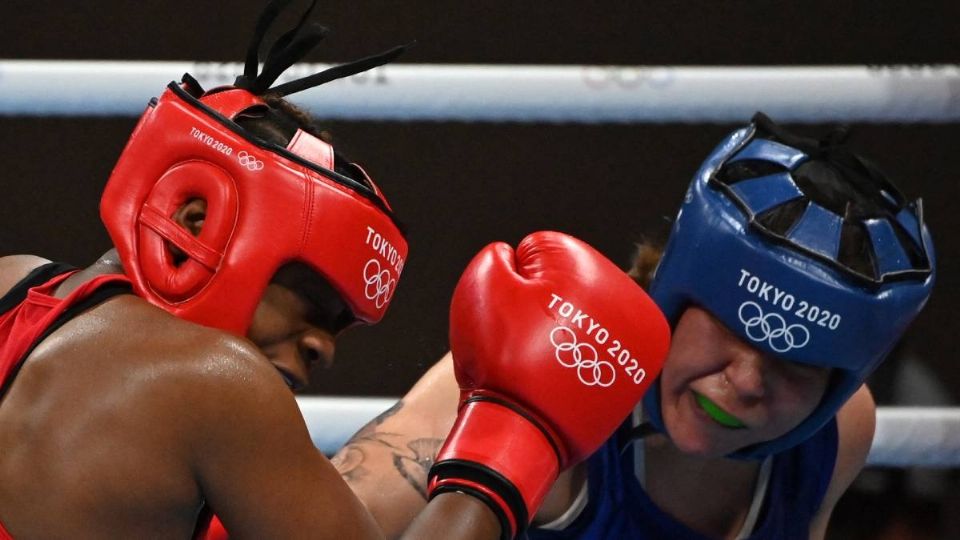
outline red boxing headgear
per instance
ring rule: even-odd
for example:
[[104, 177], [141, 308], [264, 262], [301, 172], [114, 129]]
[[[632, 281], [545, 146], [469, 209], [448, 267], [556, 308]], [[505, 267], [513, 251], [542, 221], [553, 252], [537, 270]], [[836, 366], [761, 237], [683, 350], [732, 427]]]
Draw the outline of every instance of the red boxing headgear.
[[[360, 322], [375, 323], [384, 317], [407, 256], [407, 243], [382, 193], [358, 166], [350, 165], [359, 180], [334, 172], [334, 152], [330, 144], [299, 130], [284, 149], [248, 134], [233, 120], [245, 111], [266, 107], [260, 97], [247, 90], [233, 87], [205, 93], [188, 77], [182, 85], [171, 83], [160, 99], [153, 100], [137, 125], [106, 186], [101, 203], [102, 218], [138, 294], [154, 304], [182, 318], [242, 335], [246, 332], [261, 297], [276, 270], [292, 260], [307, 264], [330, 283]], [[201, 231], [196, 238], [171, 218], [179, 207], [193, 199], [205, 199], [208, 211]], [[188, 257], [182, 263], [174, 259], [173, 245]]]

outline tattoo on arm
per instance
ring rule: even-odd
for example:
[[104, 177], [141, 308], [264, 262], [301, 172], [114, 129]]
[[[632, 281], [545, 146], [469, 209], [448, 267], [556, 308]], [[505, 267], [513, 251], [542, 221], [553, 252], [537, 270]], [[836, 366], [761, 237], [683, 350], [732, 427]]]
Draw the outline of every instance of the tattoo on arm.
[[404, 405], [403, 400], [399, 400], [398, 402], [369, 422], [348, 440], [347, 445], [363, 440], [373, 435], [376, 431], [377, 427], [401, 410]]
[[420, 438], [409, 442], [406, 446], [410, 450], [410, 454], [404, 455], [394, 452], [393, 457], [394, 468], [426, 501], [427, 497], [427, 476], [438, 452], [444, 441], [443, 439], [429, 438]]
[[367, 457], [360, 443], [367, 441], [377, 441], [376, 428], [389, 418], [398, 412], [403, 406], [403, 401], [399, 400], [398, 402], [369, 422], [348, 440], [344, 447], [331, 458], [332, 463], [347, 482], [356, 482], [366, 476], [369, 470], [362, 466]]
[[389, 449], [393, 467], [410, 486], [426, 501], [427, 496], [426, 489], [427, 475], [444, 440], [440, 438], [418, 438], [410, 440], [403, 434], [377, 430], [379, 426], [402, 409], [404, 404], [402, 400], [367, 424], [349, 440], [345, 446], [331, 459], [343, 478], [349, 482], [358, 482], [372, 472], [363, 465], [368, 457], [363, 445], [369, 444]]
[[358, 482], [367, 475], [368, 471], [362, 464], [367, 457], [361, 446], [349, 444], [331, 458], [331, 462], [345, 480], [349, 483]]

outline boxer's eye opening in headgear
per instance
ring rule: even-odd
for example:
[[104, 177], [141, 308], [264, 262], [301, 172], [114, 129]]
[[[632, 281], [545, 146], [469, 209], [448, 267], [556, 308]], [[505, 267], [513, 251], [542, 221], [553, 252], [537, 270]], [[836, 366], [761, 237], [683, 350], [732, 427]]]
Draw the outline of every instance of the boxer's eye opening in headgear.
[[275, 274], [271, 282], [284, 287], [292, 291], [303, 299], [309, 308], [306, 317], [308, 323], [325, 330], [336, 335], [358, 321], [342, 297], [327, 280], [309, 266], [297, 261], [284, 264]]
[[[850, 133], [846, 127], [837, 128], [819, 141], [790, 133], [759, 112], [753, 119], [755, 132], [743, 145], [755, 139], [766, 139], [802, 152], [804, 156], [791, 167], [774, 159], [754, 157], [722, 163], [710, 178], [710, 184], [724, 192], [747, 216], [751, 227], [776, 243], [798, 250], [835, 268], [869, 286], [876, 286], [888, 280], [928, 275], [932, 269], [920, 231], [923, 226], [922, 203], [918, 200], [912, 204], [873, 163], [855, 154], [841, 144]], [[813, 247], [796, 240], [796, 231], [804, 229], [836, 230], [839, 238], [831, 250]], [[744, 197], [739, 183], [748, 183], [767, 182], [779, 194], [771, 195], [753, 188], [752, 196]]]

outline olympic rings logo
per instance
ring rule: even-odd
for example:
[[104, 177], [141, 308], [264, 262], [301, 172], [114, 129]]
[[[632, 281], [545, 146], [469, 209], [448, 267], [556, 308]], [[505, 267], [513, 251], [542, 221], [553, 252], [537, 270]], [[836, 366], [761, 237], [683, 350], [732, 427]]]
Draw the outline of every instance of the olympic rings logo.
[[746, 335], [755, 342], [767, 342], [771, 349], [779, 353], [783, 353], [804, 347], [809, 342], [810, 336], [809, 330], [801, 324], [794, 324], [788, 325], [784, 317], [777, 313], [764, 314], [762, 309], [756, 302], [749, 301], [742, 303], [738, 311], [739, 318], [745, 327]]
[[576, 335], [573, 330], [563, 326], [557, 326], [551, 331], [550, 338], [552, 344], [555, 348], [555, 357], [562, 366], [569, 368], [576, 368], [578, 377], [583, 384], [590, 386], [610, 387], [615, 381], [616, 375], [614, 367], [610, 362], [599, 360], [597, 351], [593, 346], [587, 343], [578, 343]]
[[389, 269], [381, 268], [380, 262], [376, 259], [370, 259], [366, 264], [363, 271], [363, 275], [365, 284], [365, 295], [367, 299], [374, 301], [377, 308], [380, 309], [389, 302], [396, 287], [396, 280], [391, 275]]
[[249, 170], [254, 171], [258, 171], [264, 169], [264, 163], [245, 151], [240, 151], [237, 155], [238, 161], [240, 165], [245, 167]]

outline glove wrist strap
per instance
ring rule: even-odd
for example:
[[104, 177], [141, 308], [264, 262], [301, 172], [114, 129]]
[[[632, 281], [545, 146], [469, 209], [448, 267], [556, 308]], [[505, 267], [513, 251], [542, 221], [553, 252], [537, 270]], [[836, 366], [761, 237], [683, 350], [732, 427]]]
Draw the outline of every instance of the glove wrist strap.
[[517, 535], [525, 529], [556, 479], [559, 472], [560, 460], [556, 446], [545, 428], [533, 415], [514, 404], [486, 396], [473, 396], [461, 405], [458, 419], [430, 471], [431, 486], [454, 486], [460, 478], [468, 483], [482, 485], [496, 493], [519, 528]]

